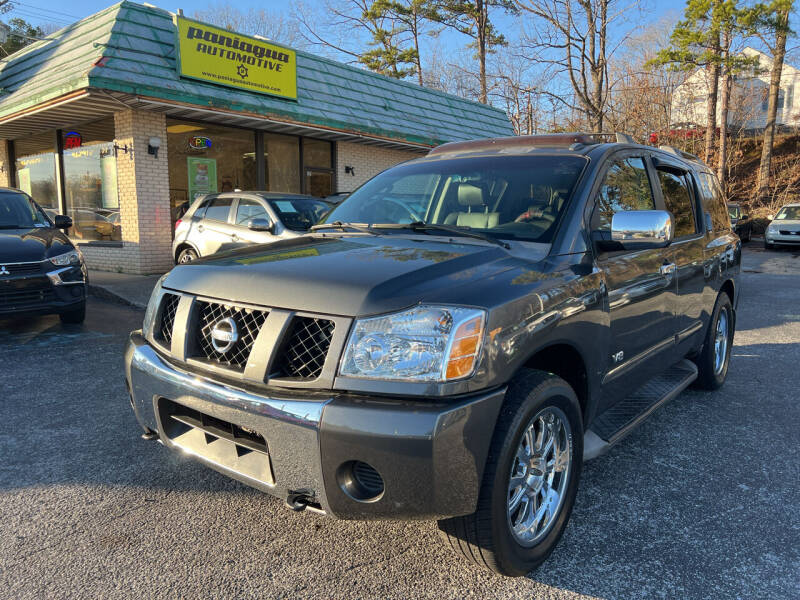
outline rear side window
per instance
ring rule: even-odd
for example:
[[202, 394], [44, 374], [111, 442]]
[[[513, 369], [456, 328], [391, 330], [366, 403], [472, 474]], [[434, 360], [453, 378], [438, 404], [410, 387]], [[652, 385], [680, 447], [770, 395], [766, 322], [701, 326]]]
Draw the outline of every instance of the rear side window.
[[207, 206], [205, 213], [204, 218], [213, 220], [227, 222], [233, 200], [232, 198], [213, 198]]
[[643, 159], [639, 157], [630, 157], [614, 161], [605, 176], [599, 192], [592, 220], [592, 229], [602, 231], [610, 231], [613, 215], [619, 211], [655, 210], [655, 204], [646, 169]]
[[679, 238], [696, 234], [696, 224], [694, 210], [691, 196], [689, 192], [686, 175], [670, 170], [658, 169], [657, 171], [662, 193], [667, 210], [671, 212], [675, 220], [674, 225], [674, 237]]
[[730, 219], [725, 201], [717, 179], [713, 174], [706, 172], [701, 172], [698, 177], [703, 198], [704, 209], [710, 216], [712, 231], [719, 231], [730, 230]]

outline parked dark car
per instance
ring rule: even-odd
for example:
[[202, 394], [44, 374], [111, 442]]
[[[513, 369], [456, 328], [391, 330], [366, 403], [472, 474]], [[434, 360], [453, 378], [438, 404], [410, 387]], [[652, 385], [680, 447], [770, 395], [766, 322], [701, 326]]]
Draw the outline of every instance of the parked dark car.
[[228, 252], [175, 267], [155, 288], [141, 330], [133, 332], [124, 358], [131, 403], [145, 435], [286, 502], [294, 510], [310, 509], [343, 519], [437, 519], [445, 543], [476, 564], [506, 575], [522, 575], [544, 562], [564, 531], [574, 503], [583, 460], [600, 455], [688, 385], [715, 390], [725, 382], [735, 327], [742, 242], [732, 233], [726, 206], [714, 175], [699, 159], [670, 148], [657, 149], [631, 143], [603, 143], [588, 134], [493, 139], [443, 145], [422, 158], [389, 169], [359, 188], [304, 237]]
[[177, 264], [184, 263], [225, 250], [256, 244], [274, 243], [279, 240], [297, 237], [304, 234], [332, 208], [333, 204], [322, 199], [306, 195], [269, 192], [248, 192], [239, 191], [205, 195], [198, 198], [176, 223], [173, 245], [173, 255]]
[[40, 314], [59, 314], [63, 322], [70, 323], [81, 323], [84, 319], [88, 277], [81, 253], [61, 230], [72, 226], [71, 218], [57, 214], [53, 220], [24, 192], [9, 188], [0, 188], [0, 317], [21, 313]]
[[742, 209], [739, 203], [733, 202], [728, 202], [728, 210], [731, 221], [731, 225], [734, 231], [740, 238], [743, 241], [749, 242], [752, 238], [752, 232], [753, 224], [748, 215], [743, 213]]

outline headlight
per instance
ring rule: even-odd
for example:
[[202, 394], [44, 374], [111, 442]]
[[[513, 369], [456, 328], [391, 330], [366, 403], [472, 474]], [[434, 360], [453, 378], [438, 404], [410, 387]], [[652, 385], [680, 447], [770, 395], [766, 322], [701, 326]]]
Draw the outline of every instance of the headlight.
[[443, 306], [419, 306], [399, 313], [356, 320], [345, 351], [340, 370], [342, 376], [370, 379], [421, 381], [446, 381], [459, 379], [470, 376], [474, 371], [481, 350], [486, 312], [478, 309]]
[[768, 227], [768, 231], [771, 233], [776, 233], [778, 230], [778, 225], [776, 224], [770, 224]]
[[78, 266], [81, 262], [81, 256], [77, 250], [71, 250], [71, 251], [49, 258], [51, 263], [57, 266]]
[[142, 331], [146, 337], [151, 330], [157, 309], [159, 291], [161, 290], [162, 283], [168, 274], [165, 274], [158, 280], [154, 287], [147, 305], [142, 327]]

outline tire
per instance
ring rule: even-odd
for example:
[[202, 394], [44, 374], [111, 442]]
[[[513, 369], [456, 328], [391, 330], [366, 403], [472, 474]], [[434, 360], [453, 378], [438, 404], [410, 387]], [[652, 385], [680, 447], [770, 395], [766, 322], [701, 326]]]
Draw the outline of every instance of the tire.
[[59, 316], [62, 323], [67, 324], [80, 324], [84, 322], [86, 310], [86, 303], [84, 299], [76, 308], [60, 313]]
[[747, 233], [746, 242], [748, 242], [748, 243], [752, 241], [752, 227], [750, 227], [747, 229]]
[[[444, 543], [471, 562], [496, 573], [508, 576], [522, 576], [541, 565], [554, 549], [568, 522], [577, 493], [583, 454], [583, 431], [581, 410], [575, 392], [562, 378], [541, 371], [526, 370], [511, 382], [494, 431], [475, 513], [467, 516], [438, 520], [440, 535]], [[546, 477], [518, 462], [518, 456], [531, 456], [523, 452], [529, 438], [524, 435], [530, 426], [536, 436], [533, 447], [542, 439], [545, 449], [548, 445], [539, 435], [542, 423], [538, 418], [548, 419], [552, 414], [561, 434], [557, 443], [567, 461], [560, 472], [553, 472], [550, 483], [562, 492], [552, 515], [532, 532], [521, 532], [520, 536], [528, 535], [528, 539], [522, 540], [512, 530], [512, 521], [521, 520], [522, 514], [529, 514], [532, 496], [543, 507], [547, 485], [536, 491], [522, 485], [511, 489], [512, 476], [523, 472], [539, 486]], [[542, 455], [550, 460], [537, 463], [542, 468], [549, 468], [550, 463], [557, 463], [555, 453], [551, 449]], [[509, 512], [509, 501], [517, 497], [517, 509]]]
[[[717, 390], [724, 384], [727, 375], [734, 336], [735, 326], [735, 320], [730, 299], [727, 293], [721, 292], [718, 297], [706, 333], [702, 349], [698, 356], [694, 360], [699, 372], [693, 387], [705, 390]], [[719, 336], [720, 320], [725, 314], [725, 338]], [[720, 352], [724, 352], [720, 364], [717, 360]], [[724, 339], [724, 349], [720, 347]]]
[[774, 244], [769, 243], [766, 238], [766, 236], [765, 235], [764, 244], [764, 248], [768, 250], [770, 250], [774, 249]]
[[188, 247], [181, 250], [176, 261], [176, 264], [184, 264], [192, 261], [198, 259], [198, 254], [192, 247]]

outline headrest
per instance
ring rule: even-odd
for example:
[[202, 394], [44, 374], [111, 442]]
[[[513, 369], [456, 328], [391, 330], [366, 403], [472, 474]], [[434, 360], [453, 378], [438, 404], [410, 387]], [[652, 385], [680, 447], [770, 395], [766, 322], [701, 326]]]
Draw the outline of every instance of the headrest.
[[461, 206], [485, 206], [483, 188], [467, 183], [459, 183], [458, 192], [458, 201]]

